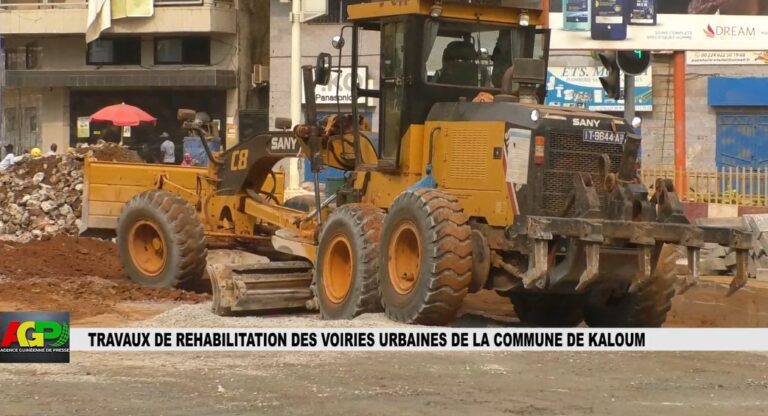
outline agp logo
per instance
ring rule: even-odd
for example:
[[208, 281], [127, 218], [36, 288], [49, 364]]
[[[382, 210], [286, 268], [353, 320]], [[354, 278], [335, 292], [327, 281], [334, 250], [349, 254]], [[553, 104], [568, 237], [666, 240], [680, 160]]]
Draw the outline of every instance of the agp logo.
[[11, 312], [9, 313], [0, 313], [0, 362], [69, 362], [69, 313], [29, 312]]
[[66, 344], [69, 339], [69, 328], [66, 323], [62, 324], [52, 321], [27, 321], [23, 322], [11, 321], [0, 343], [0, 347], [5, 348], [11, 347], [14, 343], [23, 348], [28, 347], [45, 347], [46, 340], [51, 342], [48, 346], [57, 348]]

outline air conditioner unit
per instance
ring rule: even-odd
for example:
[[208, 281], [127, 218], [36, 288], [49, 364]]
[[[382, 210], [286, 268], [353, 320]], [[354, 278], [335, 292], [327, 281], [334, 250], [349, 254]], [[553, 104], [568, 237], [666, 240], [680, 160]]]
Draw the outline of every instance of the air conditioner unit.
[[269, 83], [269, 65], [255, 64], [253, 65], [252, 80], [252, 86], [255, 87]]

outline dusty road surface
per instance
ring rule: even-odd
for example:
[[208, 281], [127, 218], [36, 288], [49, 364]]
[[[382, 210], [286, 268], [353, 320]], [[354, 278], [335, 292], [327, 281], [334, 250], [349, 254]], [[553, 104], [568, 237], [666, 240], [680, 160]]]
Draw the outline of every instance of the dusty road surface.
[[[314, 353], [73, 353], [69, 365], [0, 365], [0, 416], [43, 415], [173, 415], [196, 416], [278, 415], [471, 415], [475, 416], [496, 415], [764, 415], [768, 406], [768, 354], [735, 353]], [[183, 290], [144, 289], [129, 282], [122, 272], [113, 243], [61, 237], [25, 245], [0, 244], [0, 266], [0, 310], [71, 310], [73, 325], [84, 327], [343, 327], [394, 327], [382, 314], [361, 316], [353, 321], [329, 322], [307, 312], [276, 316], [220, 318], [210, 313], [210, 296]], [[675, 300], [670, 326], [766, 326], [768, 322], [768, 286], [753, 285], [726, 300], [723, 282], [708, 283]], [[508, 301], [488, 292], [468, 298], [457, 326], [481, 327], [519, 325]]]
[[[434, 415], [664, 415], [764, 415], [768, 400], [768, 354], [726, 353], [324, 353], [277, 352], [263, 353], [95, 353], [73, 352], [70, 365], [5, 365], [0, 368], [0, 416], [20, 416], [29, 414], [234, 416], [241, 415]], [[312, 313], [222, 318], [209, 313], [209, 303], [173, 306], [150, 318], [124, 323], [136, 327], [396, 327], [381, 314], [364, 315], [352, 321], [324, 321]], [[473, 314], [458, 320], [458, 326], [488, 326], [515, 325], [515, 323], [485, 320]]]
[[753, 354], [517, 353], [88, 353], [73, 353], [70, 365], [4, 365], [0, 374], [0, 412], [3, 416], [50, 415], [183, 415], [187, 416], [286, 415], [618, 415], [764, 415], [768, 400], [768, 357]]

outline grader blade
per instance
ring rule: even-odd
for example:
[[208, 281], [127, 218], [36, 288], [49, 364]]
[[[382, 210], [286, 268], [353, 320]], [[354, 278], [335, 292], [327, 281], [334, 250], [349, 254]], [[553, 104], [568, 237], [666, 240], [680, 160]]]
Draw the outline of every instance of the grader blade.
[[286, 261], [232, 266], [216, 265], [208, 266], [208, 273], [211, 279], [213, 291], [213, 312], [222, 316], [230, 315], [234, 312], [263, 311], [298, 308], [304, 308], [312, 296], [310, 289], [312, 278], [312, 264], [304, 261]]

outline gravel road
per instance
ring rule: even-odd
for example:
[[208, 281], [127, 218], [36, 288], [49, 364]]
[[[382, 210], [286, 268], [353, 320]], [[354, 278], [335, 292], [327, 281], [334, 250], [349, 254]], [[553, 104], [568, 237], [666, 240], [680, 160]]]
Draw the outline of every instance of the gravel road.
[[[186, 416], [289, 415], [484, 415], [691, 415], [763, 415], [768, 404], [768, 354], [688, 353], [334, 353], [330, 352], [210, 353], [95, 353], [73, 352], [70, 365], [3, 365], [0, 374], [0, 416], [19, 416], [31, 414], [94, 415], [182, 415]], [[391, 327], [397, 325], [380, 314], [365, 315], [352, 321], [328, 322], [310, 314], [257, 317], [220, 318], [210, 313], [207, 304], [177, 306], [149, 319], [129, 324], [142, 327]], [[476, 326], [476, 316], [464, 317], [458, 325]]]
[[70, 365], [7, 365], [0, 374], [0, 412], [3, 416], [50, 415], [182, 415], [186, 416], [287, 415], [527, 415], [720, 415], [724, 414], [763, 415], [768, 404], [768, 356], [754, 354], [610, 353], [277, 353], [73, 353]]

